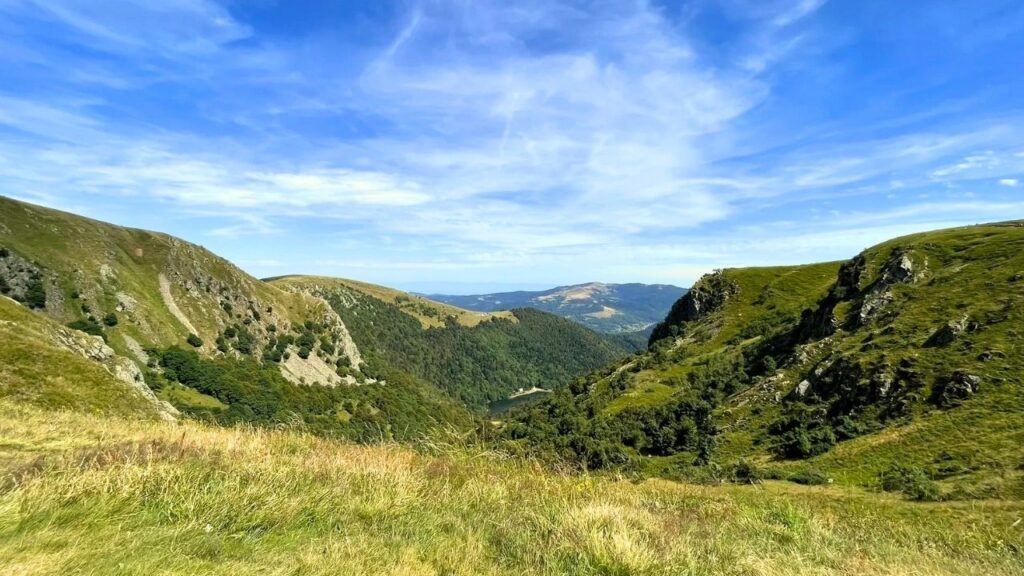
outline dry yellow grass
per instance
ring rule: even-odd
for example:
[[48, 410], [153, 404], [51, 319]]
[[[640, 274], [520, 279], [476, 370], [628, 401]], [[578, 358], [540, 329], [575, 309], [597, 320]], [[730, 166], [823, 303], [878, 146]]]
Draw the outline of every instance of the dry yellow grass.
[[655, 481], [636, 484], [611, 478], [551, 473], [530, 462], [509, 460], [485, 451], [426, 444], [417, 450], [393, 445], [359, 446], [312, 437], [297, 432], [215, 428], [193, 423], [174, 425], [42, 410], [0, 401], [0, 464], [5, 470], [0, 496], [0, 574], [441, 574], [464, 575], [493, 574], [880, 574], [1020, 574], [1024, 568], [1024, 528], [1017, 521], [1024, 513], [1020, 503], [915, 504], [867, 492], [788, 485], [705, 487]]

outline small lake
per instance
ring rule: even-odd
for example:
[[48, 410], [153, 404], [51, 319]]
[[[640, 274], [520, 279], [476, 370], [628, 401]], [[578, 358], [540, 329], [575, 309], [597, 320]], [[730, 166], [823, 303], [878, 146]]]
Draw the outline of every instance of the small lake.
[[548, 391], [537, 391], [517, 396], [496, 401], [489, 404], [488, 411], [491, 416], [495, 416], [503, 414], [515, 408], [526, 405], [535, 403], [551, 393]]

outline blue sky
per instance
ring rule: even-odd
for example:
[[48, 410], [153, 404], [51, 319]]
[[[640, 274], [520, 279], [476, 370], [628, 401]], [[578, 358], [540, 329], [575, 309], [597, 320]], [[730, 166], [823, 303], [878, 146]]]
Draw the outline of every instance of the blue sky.
[[716, 1], [426, 0], [422, 1], [0, 0], [0, 193], [122, 224], [169, 232], [210, 248], [258, 276], [300, 272], [345, 276], [420, 291], [466, 292], [547, 286], [587, 281], [688, 283], [718, 267], [797, 263], [850, 257], [863, 248], [896, 235], [938, 227], [1024, 217], [1024, 5], [1018, 0], [724, 0]]

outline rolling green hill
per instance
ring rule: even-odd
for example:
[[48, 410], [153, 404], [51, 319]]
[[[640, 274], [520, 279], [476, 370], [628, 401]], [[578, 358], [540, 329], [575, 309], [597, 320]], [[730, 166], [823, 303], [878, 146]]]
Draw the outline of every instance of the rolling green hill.
[[1024, 497], [1024, 368], [1020, 335], [1024, 322], [1024, 227], [1017, 222], [938, 231], [900, 238], [869, 249], [848, 262], [791, 267], [722, 270], [701, 279], [654, 331], [649, 352], [574, 383], [542, 404], [518, 413], [505, 429], [515, 445], [561, 454], [595, 467], [614, 466], [670, 476], [716, 477], [735, 473], [891, 487], [925, 498]]
[[569, 320], [531, 309], [492, 313], [471, 312], [396, 291], [349, 280], [315, 277], [289, 276], [270, 280], [272, 285], [286, 290], [314, 295], [327, 301], [348, 326], [372, 373], [374, 367], [391, 366], [414, 375], [436, 386], [468, 406], [482, 408], [520, 389], [555, 387], [626, 355], [625, 349], [616, 343]]

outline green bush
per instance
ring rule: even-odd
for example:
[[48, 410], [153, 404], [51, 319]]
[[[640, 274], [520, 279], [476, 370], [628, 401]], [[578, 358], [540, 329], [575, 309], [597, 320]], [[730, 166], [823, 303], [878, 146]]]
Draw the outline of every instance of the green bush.
[[741, 460], [733, 466], [733, 478], [736, 482], [743, 483], [756, 484], [761, 483], [764, 477], [760, 469], [745, 460]]
[[194, 334], [190, 334], [187, 339], [188, 344], [195, 348], [199, 348], [203, 346], [203, 341], [198, 335]]
[[937, 501], [941, 499], [941, 491], [937, 483], [922, 469], [912, 466], [895, 463], [879, 475], [879, 484], [882, 490], [889, 492], [899, 492], [911, 499], [919, 501]]
[[70, 328], [84, 332], [88, 334], [102, 337], [106, 341], [106, 336], [101, 325], [93, 320], [77, 320], [66, 325]]
[[103, 320], [103, 324], [109, 327], [113, 327], [119, 324], [119, 319], [115, 313], [111, 312], [104, 316]]
[[234, 348], [241, 353], [245, 355], [249, 355], [252, 354], [255, 344], [254, 336], [244, 327], [239, 327], [237, 330], [237, 338], [234, 344]]
[[37, 274], [32, 276], [26, 290], [24, 302], [27, 306], [33, 309], [45, 309], [47, 296], [41, 276]]

